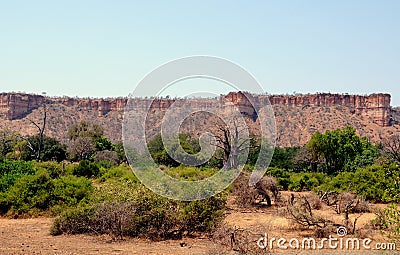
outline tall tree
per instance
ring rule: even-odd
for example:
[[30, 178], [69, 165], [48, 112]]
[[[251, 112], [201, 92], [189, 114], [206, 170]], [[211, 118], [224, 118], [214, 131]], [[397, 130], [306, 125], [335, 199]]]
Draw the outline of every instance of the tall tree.
[[400, 135], [396, 134], [394, 134], [389, 137], [382, 140], [382, 150], [385, 155], [390, 159], [398, 162], [399, 164], [400, 162]]
[[75, 140], [79, 137], [89, 137], [95, 140], [103, 136], [104, 132], [104, 129], [99, 125], [95, 123], [91, 123], [83, 120], [79, 123], [72, 125], [68, 131], [67, 135], [70, 140]]
[[312, 162], [324, 162], [323, 166], [329, 175], [338, 171], [342, 171], [347, 163], [355, 159], [357, 156], [362, 155], [366, 143], [370, 145], [366, 138], [361, 138], [356, 135], [356, 130], [349, 126], [342, 129], [338, 129], [331, 131], [329, 130], [322, 134], [318, 132], [313, 135], [305, 147], [310, 151]]
[[98, 124], [92, 123], [85, 121], [80, 121], [82, 122], [72, 125], [68, 132], [68, 138], [70, 139], [70, 143], [68, 147], [68, 153], [71, 159], [79, 161], [84, 160], [91, 159], [96, 151], [96, 146], [101, 149], [101, 148], [112, 147], [112, 144], [106, 139], [102, 137], [104, 131], [102, 127]]
[[[169, 155], [165, 146], [161, 135], [157, 135], [149, 141], [147, 145], [150, 153], [152, 157], [157, 164], [171, 166], [175, 167], [180, 165], [180, 163], [174, 160], [174, 158]], [[179, 134], [179, 140], [180, 144], [185, 152], [189, 154], [194, 154], [200, 151], [200, 147], [196, 138], [194, 140], [190, 134]], [[170, 152], [177, 158], [176, 155], [177, 148], [171, 148]]]
[[39, 139], [37, 144], [33, 144], [27, 139], [26, 138], [28, 148], [30, 149], [34, 156], [35, 161], [39, 161], [43, 144], [43, 141], [45, 132], [47, 117], [47, 110], [46, 103], [44, 103], [43, 106], [43, 114], [42, 121], [41, 123], [33, 121], [34, 120], [28, 119], [38, 130], [38, 137]]
[[[222, 159], [226, 169], [233, 169], [238, 167], [239, 163], [239, 157], [243, 151], [250, 149], [251, 141], [254, 137], [246, 135], [248, 130], [247, 124], [240, 122], [238, 118], [233, 117], [230, 125], [225, 124], [220, 121], [215, 122], [216, 131], [214, 135], [216, 139], [216, 143], [214, 145], [219, 148], [223, 151], [223, 157]], [[254, 144], [258, 144], [255, 141]]]
[[[21, 155], [22, 159], [27, 160], [33, 160], [31, 159], [45, 161], [54, 160], [60, 162], [66, 158], [66, 147], [59, 141], [54, 138], [49, 137], [45, 136], [40, 138], [40, 135], [37, 135], [26, 138], [25, 142], [18, 149], [23, 151], [18, 151]], [[29, 147], [38, 148], [40, 142], [42, 147], [40, 151], [39, 157], [38, 159], [36, 154], [28, 153], [32, 151]], [[25, 143], [25, 149], [23, 146]]]

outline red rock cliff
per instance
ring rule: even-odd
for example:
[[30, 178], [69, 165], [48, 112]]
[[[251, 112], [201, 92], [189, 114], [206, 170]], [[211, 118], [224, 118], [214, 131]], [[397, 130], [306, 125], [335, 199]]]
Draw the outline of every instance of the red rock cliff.
[[252, 115], [255, 111], [249, 100], [253, 101], [256, 108], [258, 104], [265, 104], [269, 101], [272, 105], [283, 105], [289, 107], [297, 107], [318, 106], [322, 107], [337, 106], [342, 106], [349, 107], [351, 110], [364, 116], [372, 118], [373, 122], [383, 127], [390, 125], [391, 121], [390, 113], [391, 109], [390, 102], [391, 98], [390, 94], [379, 93], [364, 96], [360, 95], [336, 94], [327, 93], [300, 95], [251, 95], [247, 92], [231, 92], [224, 97], [238, 107], [241, 112], [250, 115]]
[[[268, 99], [272, 105], [281, 105], [289, 107], [297, 107], [318, 106], [325, 107], [342, 105], [350, 108], [350, 110], [372, 119], [373, 122], [383, 127], [391, 124], [390, 109], [391, 111], [390, 103], [391, 95], [382, 93], [367, 95], [368, 96], [324, 93], [318, 94], [296, 95], [251, 95], [245, 92], [231, 92], [226, 95], [221, 95], [219, 102], [223, 102], [223, 98], [230, 101], [239, 108], [241, 112], [254, 117], [255, 111], [249, 101], [248, 96], [256, 105], [265, 103]], [[107, 98], [103, 99], [59, 97], [57, 98], [45, 97], [41, 95], [14, 93], [0, 93], [0, 107], [6, 118], [10, 120], [22, 118], [33, 110], [44, 104], [60, 104], [72, 107], [77, 107], [81, 109], [97, 111], [98, 116], [103, 116], [112, 111], [123, 112], [128, 98]], [[164, 110], [170, 106], [174, 101], [170, 99], [158, 99], [153, 101], [152, 99], [135, 99], [138, 103], [148, 105], [151, 103], [151, 108], [156, 108]], [[213, 100], [206, 101], [193, 99], [192, 104], [198, 107], [205, 107], [210, 104], [213, 104]]]

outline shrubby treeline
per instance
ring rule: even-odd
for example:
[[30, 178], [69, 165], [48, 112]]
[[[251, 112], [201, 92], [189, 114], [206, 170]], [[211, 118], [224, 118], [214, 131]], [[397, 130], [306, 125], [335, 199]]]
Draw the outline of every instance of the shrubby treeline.
[[[114, 144], [104, 136], [104, 130], [100, 125], [83, 121], [73, 125], [68, 131], [68, 138], [69, 140], [67, 144], [63, 144], [58, 140], [54, 138], [39, 134], [25, 137], [13, 131], [6, 129], [0, 131], [0, 159], [31, 161], [29, 160], [44, 161], [55, 161], [59, 162], [66, 160], [78, 162], [82, 160], [88, 160], [98, 162], [106, 161], [108, 164], [117, 165], [126, 161], [125, 155], [122, 143], [118, 143]], [[35, 154], [39, 151], [39, 155]]]
[[[348, 127], [314, 134], [306, 145], [298, 147], [281, 148], [277, 147], [262, 182], [244, 195], [247, 182], [240, 180], [222, 194], [202, 201], [180, 202], [164, 199], [143, 187], [126, 164], [126, 158], [122, 143], [114, 144], [104, 136], [104, 130], [97, 124], [83, 121], [72, 126], [68, 132], [68, 143], [64, 144], [53, 138], [40, 134], [24, 137], [10, 130], [0, 130], [0, 214], [11, 217], [45, 215], [58, 216], [52, 230], [52, 234], [71, 233], [106, 233], [118, 238], [126, 235], [147, 237], [157, 239], [174, 238], [210, 231], [216, 227], [222, 219], [228, 192], [239, 198], [239, 203], [250, 206], [255, 195], [270, 206], [272, 201], [279, 202], [279, 190], [326, 192], [354, 192], [358, 197], [377, 202], [400, 203], [400, 173], [399, 169], [400, 139], [396, 134], [378, 144], [371, 144], [367, 138], [358, 136], [354, 128]], [[170, 156], [163, 145], [161, 136], [156, 136], [148, 141], [149, 153], [165, 173], [173, 177], [190, 181], [204, 179], [219, 171], [226, 162], [226, 152], [218, 148], [212, 158], [201, 166], [189, 167], [181, 165]], [[249, 153], [244, 169], [251, 171], [256, 163], [260, 148], [259, 140], [254, 137], [249, 137]], [[180, 134], [179, 139], [180, 145], [189, 154], [197, 154], [201, 148], [198, 141], [190, 134]], [[380, 220], [390, 227], [399, 225], [395, 205], [384, 211], [393, 216], [386, 219], [383, 211]]]

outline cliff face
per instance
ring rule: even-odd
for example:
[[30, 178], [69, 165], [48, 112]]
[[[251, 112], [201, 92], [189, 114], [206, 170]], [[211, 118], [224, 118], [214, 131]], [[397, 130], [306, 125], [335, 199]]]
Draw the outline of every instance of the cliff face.
[[0, 108], [6, 112], [6, 118], [10, 120], [23, 117], [32, 110], [37, 108], [45, 103], [46, 99], [44, 96], [28, 94], [10, 93], [0, 93]]
[[[98, 113], [98, 117], [103, 116], [110, 112], [110, 111], [114, 111], [123, 112], [126, 104], [127, 100], [126, 98], [122, 98], [100, 99], [93, 99], [73, 98], [63, 97], [61, 98], [50, 98], [49, 103], [54, 104], [60, 104], [69, 107], [75, 107], [84, 110], [92, 110]], [[16, 115], [15, 118], [19, 118]]]
[[34, 110], [44, 105], [60, 104], [69, 107], [75, 107], [84, 110], [92, 110], [97, 112], [99, 116], [103, 116], [112, 111], [116, 111], [123, 112], [127, 101], [128, 100], [125, 98], [97, 99], [83, 98], [77, 98], [63, 97], [55, 98], [45, 97], [40, 95], [13, 93], [2, 93], [0, 96], [0, 108], [6, 111], [6, 117], [10, 120], [21, 119]]
[[351, 113], [358, 114], [371, 119], [380, 126], [385, 127], [391, 125], [391, 109], [390, 102], [391, 98], [390, 94], [385, 94], [381, 93], [364, 96], [360, 95], [334, 94], [327, 93], [300, 95], [250, 95], [244, 92], [230, 92], [225, 98], [234, 103], [243, 114], [254, 116], [255, 112], [253, 106], [248, 99], [254, 102], [255, 107], [260, 104], [265, 104], [267, 100], [274, 106], [299, 107], [304, 108], [313, 106], [314, 107], [326, 107], [341, 106], [348, 107]]
[[[319, 94], [297, 95], [253, 95], [243, 92], [231, 92], [226, 95], [221, 95], [219, 102], [228, 101], [232, 102], [244, 114], [256, 118], [256, 112], [251, 103], [249, 102], [248, 97], [257, 105], [265, 103], [267, 98], [273, 106], [282, 106], [290, 108], [299, 107], [303, 109], [307, 107], [324, 107], [343, 106], [348, 108], [352, 114], [357, 114], [370, 119], [375, 123], [382, 127], [390, 126], [392, 122], [391, 117], [390, 94], [373, 94], [365, 96], [359, 95], [335, 94], [325, 93]], [[122, 113], [128, 98], [115, 98], [99, 99], [62, 97], [56, 98], [45, 97], [41, 95], [24, 94], [16, 93], [2, 93], [0, 96], [0, 107], [3, 113], [8, 120], [20, 119], [46, 103], [46, 105], [62, 105], [68, 107], [95, 112], [98, 117], [106, 116], [109, 112], [115, 112]], [[137, 105], [144, 105], [148, 106], [151, 102], [151, 109], [165, 110], [171, 106], [174, 100], [166, 99], [159, 99], [155, 100], [147, 99], [135, 99]], [[202, 100], [200, 101], [193, 99], [192, 105], [200, 108], [217, 102], [212, 100], [206, 101]]]
[[[211, 106], [220, 106], [231, 107], [235, 105], [243, 115], [250, 117], [248, 124], [251, 132], [257, 125], [257, 108], [269, 100], [273, 107], [276, 123], [277, 146], [298, 146], [307, 143], [311, 137], [316, 131], [323, 132], [351, 125], [356, 128], [359, 135], [367, 137], [372, 142], [376, 142], [395, 133], [400, 134], [400, 109], [390, 107], [390, 94], [373, 94], [367, 96], [332, 94], [288, 95], [250, 95], [243, 92], [233, 92], [226, 95], [222, 95], [218, 98], [204, 100], [192, 99], [186, 103], [199, 110]], [[63, 143], [68, 143], [67, 134], [68, 129], [74, 124], [84, 120], [101, 125], [105, 131], [105, 136], [115, 142], [121, 141], [123, 113], [127, 102], [127, 98], [111, 98], [101, 99], [60, 97], [53, 98], [36, 95], [13, 93], [1, 93], [0, 98], [0, 129], [8, 128], [24, 135], [32, 135], [37, 133], [37, 129], [31, 122], [41, 123], [45, 104], [48, 113], [47, 118], [46, 135], [60, 139]], [[156, 99], [136, 98], [132, 99], [134, 107], [146, 107], [151, 111], [152, 115], [148, 124], [149, 134], [157, 131], [160, 127], [164, 113], [173, 103], [180, 103], [184, 100], [160, 98]], [[187, 129], [182, 129], [182, 132], [202, 133], [197, 129], [210, 128], [207, 118], [198, 117]], [[255, 108], [250, 102], [254, 102]]]

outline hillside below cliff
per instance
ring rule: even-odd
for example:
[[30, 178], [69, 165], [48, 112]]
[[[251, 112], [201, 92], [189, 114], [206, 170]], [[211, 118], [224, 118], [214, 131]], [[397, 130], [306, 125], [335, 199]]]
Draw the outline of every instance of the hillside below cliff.
[[[232, 92], [214, 99], [216, 104], [222, 97], [230, 101], [239, 108], [243, 114], [254, 117], [255, 110], [245, 97], [252, 97], [253, 101], [261, 104], [268, 98], [272, 105], [275, 113], [278, 146], [295, 146], [305, 144], [316, 131], [322, 132], [351, 125], [356, 128], [359, 135], [366, 136], [374, 143], [394, 133], [400, 133], [400, 110], [390, 106], [390, 94], [353, 95], [324, 93], [301, 95], [251, 95], [244, 92]], [[30, 120], [39, 122], [43, 115], [45, 104], [47, 113], [47, 124], [46, 135], [58, 138], [63, 142], [67, 142], [67, 132], [70, 126], [82, 120], [98, 123], [105, 129], [105, 135], [113, 141], [116, 142], [121, 140], [122, 121], [127, 98], [102, 98], [104, 99], [57, 97], [47, 97], [40, 95], [13, 93], [0, 93], [0, 129], [8, 128], [16, 131], [23, 135], [31, 135], [36, 134], [37, 130]], [[151, 104], [152, 111], [164, 112], [175, 101], [172, 99], [136, 99], [142, 104]], [[155, 127], [160, 127], [161, 119], [156, 117], [151, 124]], [[198, 104], [197, 100], [193, 100], [193, 104]]]

